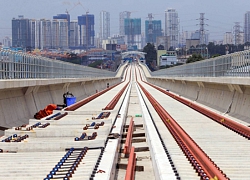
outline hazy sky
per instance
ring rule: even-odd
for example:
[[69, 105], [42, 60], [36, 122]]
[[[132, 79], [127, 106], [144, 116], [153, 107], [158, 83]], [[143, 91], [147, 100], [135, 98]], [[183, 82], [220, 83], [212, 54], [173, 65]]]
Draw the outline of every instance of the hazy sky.
[[[7, 0], [0, 0], [0, 43], [3, 37], [7, 36], [11, 36], [11, 22], [12, 18], [16, 18], [20, 15], [24, 15], [25, 18], [34, 19], [39, 19], [43, 18], [48, 19], [52, 19], [54, 15], [65, 13], [66, 9], [68, 10], [72, 20], [77, 19], [78, 16], [86, 13], [86, 10], [95, 15], [95, 32], [99, 33], [99, 14], [102, 10], [110, 12], [111, 20], [111, 35], [119, 33], [119, 12], [126, 11], [132, 11], [131, 18], [142, 18], [142, 30], [144, 33], [145, 25], [145, 20], [147, 19], [148, 13], [153, 13], [154, 19], [157, 20], [162, 20], [162, 28], [165, 29], [164, 17], [164, 13], [167, 8], [174, 8], [178, 13], [180, 21], [180, 32], [185, 31], [194, 31], [199, 29], [199, 21], [200, 13], [205, 13], [206, 23], [205, 28], [210, 35], [210, 40], [218, 40], [222, 39], [225, 32], [231, 32], [236, 22], [240, 22], [241, 30], [243, 30], [244, 14], [248, 11], [250, 11], [250, 0], [171, 0]], [[79, 2], [83, 5], [73, 6]]]

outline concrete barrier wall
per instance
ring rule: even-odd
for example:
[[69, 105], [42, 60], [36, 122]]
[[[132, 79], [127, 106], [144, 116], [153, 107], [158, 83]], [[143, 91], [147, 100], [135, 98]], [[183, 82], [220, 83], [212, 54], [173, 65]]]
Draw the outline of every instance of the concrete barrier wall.
[[33, 80], [36, 81], [32, 86], [27, 86], [19, 85], [20, 87], [16, 85], [12, 88], [6, 88], [0, 89], [0, 127], [4, 127], [9, 128], [19, 126], [23, 124], [27, 124], [29, 119], [33, 118], [34, 114], [40, 110], [45, 108], [49, 104], [63, 104], [63, 94], [68, 91], [72, 93], [76, 97], [77, 101], [81, 100], [97, 92], [107, 88], [107, 82], [111, 86], [121, 81], [121, 77], [112, 77], [114, 78], [100, 79], [90, 79], [70, 80], [63, 82], [58, 82], [55, 84], [52, 78], [48, 84], [38, 85], [42, 83], [37, 80]]
[[154, 77], [148, 77], [147, 80], [151, 83], [159, 86], [165, 89], [173, 92], [193, 101], [195, 101], [199, 103], [217, 111], [222, 114], [228, 115], [230, 116], [250, 123], [250, 118], [249, 120], [250, 112], [250, 84], [246, 83], [242, 81], [242, 83], [238, 78], [238, 83], [230, 84], [232, 83], [225, 83], [221, 81], [223, 83], [214, 82], [214, 83], [209, 80], [197, 81], [195, 79], [191, 80], [183, 80], [184, 78], [180, 79], [176, 78], [170, 79], [172, 78]]
[[4, 134], [4, 129], [7, 128], [16, 127], [24, 124], [28, 124], [29, 119], [33, 118], [34, 114], [40, 110], [44, 109], [48, 104], [63, 104], [63, 94], [69, 91], [76, 97], [77, 101], [79, 101], [98, 92], [107, 88], [107, 85], [111, 86], [121, 82], [121, 78], [123, 75], [128, 64], [126, 63], [120, 66], [116, 73], [116, 77], [102, 77], [100, 74], [100, 77], [75, 78], [39, 79], [19, 79], [1, 80], [0, 83], [0, 136]]

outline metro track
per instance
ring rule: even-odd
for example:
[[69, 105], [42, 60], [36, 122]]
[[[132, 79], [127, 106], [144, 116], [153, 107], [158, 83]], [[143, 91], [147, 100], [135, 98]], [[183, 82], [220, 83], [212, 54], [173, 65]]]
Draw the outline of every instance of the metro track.
[[[246, 152], [248, 148], [248, 137], [244, 136], [243, 137], [231, 130], [219, 123], [196, 111], [188, 106], [176, 101], [172, 96], [179, 97], [175, 94], [170, 97], [164, 94], [169, 94], [168, 92], [164, 93], [162, 88], [161, 91], [154, 91], [155, 86], [148, 83], [144, 81], [140, 81], [143, 87], [152, 93], [150, 93], [163, 108], [163, 112], [165, 109], [170, 115], [164, 119], [165, 124], [172, 124], [171, 117], [184, 129], [187, 134], [186, 136], [190, 136], [193, 140], [204, 152], [205, 156], [209, 157], [208, 159], [219, 168], [219, 171], [222, 172], [222, 177], [218, 177], [218, 173], [211, 174], [210, 176], [203, 178], [206, 179], [212, 178], [225, 179], [248, 179], [250, 176], [246, 171], [249, 171], [248, 161], [250, 153]], [[182, 178], [185, 177], [185, 169], [182, 175], [183, 168], [177, 168], [179, 173]], [[243, 130], [238, 127], [241, 127], [243, 125], [237, 123], [239, 132]], [[244, 152], [240, 156], [244, 156], [244, 158], [239, 157], [239, 153], [240, 152]], [[249, 128], [245, 126], [243, 129], [249, 130]], [[168, 141], [164, 144], [168, 147]], [[238, 161], [235, 159], [239, 159], [239, 163], [235, 163]], [[150, 112], [152, 113], [152, 109]], [[228, 119], [225, 121], [229, 121]], [[207, 170], [211, 170], [210, 168]], [[193, 162], [190, 163], [194, 164]]]
[[[249, 158], [250, 160], [249, 143], [249, 128], [224, 117], [218, 116], [209, 117], [204, 107], [199, 109], [197, 103], [191, 102], [161, 88], [148, 83], [143, 75], [142, 70], [137, 64], [133, 63], [126, 68], [125, 77], [121, 83], [114, 85], [83, 99], [59, 112], [57, 111], [50, 116], [40, 120], [31, 119], [26, 128], [36, 124], [33, 128], [26, 130], [22, 127], [9, 129], [5, 132], [5, 136], [0, 137], [1, 141], [7, 139], [6, 142], [0, 142], [0, 156], [1, 162], [6, 162], [7, 168], [3, 163], [0, 167], [0, 178], [13, 179], [52, 179], [125, 179], [126, 169], [117, 169], [117, 165], [121, 159], [126, 163], [127, 158], [123, 152], [124, 147], [123, 136], [129, 136], [125, 127], [129, 125], [132, 116], [135, 126], [144, 125], [132, 131], [131, 138], [133, 149], [140, 149], [142, 145], [149, 147], [144, 152], [136, 151], [135, 166], [144, 166], [144, 171], [136, 171], [130, 166], [130, 174], [134, 173], [135, 179], [144, 179], [148, 177], [157, 179], [179, 179], [190, 180], [201, 179], [218, 180], [231, 179], [235, 180], [249, 179], [250, 175]], [[145, 134], [146, 142], [140, 143], [134, 136], [138, 134]], [[19, 143], [14, 141], [13, 133], [23, 136], [28, 135]], [[144, 156], [152, 156], [147, 160], [140, 164], [139, 159]], [[41, 163], [45, 164], [38, 173], [37, 164]], [[13, 162], [12, 168], [17, 170], [9, 170], [9, 165]], [[69, 153], [78, 155], [70, 158]], [[64, 162], [67, 156], [71, 161]], [[135, 114], [143, 115], [135, 118]], [[63, 166], [59, 163], [64, 163], [68, 166]], [[40, 128], [41, 124], [47, 127]], [[198, 108], [199, 112], [194, 109]], [[96, 132], [96, 136], [92, 135]]]

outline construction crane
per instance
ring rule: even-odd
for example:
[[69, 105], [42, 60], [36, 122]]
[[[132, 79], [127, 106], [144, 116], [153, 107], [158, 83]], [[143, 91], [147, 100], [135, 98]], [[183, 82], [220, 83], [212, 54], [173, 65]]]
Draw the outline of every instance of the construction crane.
[[[77, 6], [79, 5], [83, 8], [86, 13], [86, 47], [88, 50], [88, 26], [89, 28], [88, 21], [88, 15], [89, 11], [85, 9], [85, 8], [79, 0], [78, 2], [74, 4], [74, 6], [70, 9], [65, 11], [67, 14]], [[80, 45], [82, 45], [82, 42], [80, 37]], [[71, 2], [67, 3], [70, 4], [70, 3]]]
[[137, 11], [127, 11], [129, 15], [129, 19], [131, 15], [131, 13], [139, 12]]
[[77, 6], [82, 4], [79, 2], [75, 4], [74, 5], [72, 8], [68, 10], [66, 9], [65, 13], [67, 14]]
[[87, 11], [80, 1], [79, 0], [77, 4], [81, 6], [84, 10], [86, 13], [86, 49], [88, 49], [88, 15], [89, 11], [87, 8]]

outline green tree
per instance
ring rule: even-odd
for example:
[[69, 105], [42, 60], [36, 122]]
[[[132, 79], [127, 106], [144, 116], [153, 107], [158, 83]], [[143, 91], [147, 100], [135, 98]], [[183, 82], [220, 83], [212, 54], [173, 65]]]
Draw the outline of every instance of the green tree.
[[191, 56], [187, 59], [186, 63], [190, 63], [202, 60], [204, 60], [204, 58], [199, 54], [192, 54], [192, 56]]
[[164, 46], [163, 45], [159, 45], [158, 48], [158, 50], [164, 50]]
[[152, 62], [152, 61], [157, 59], [157, 54], [154, 44], [148, 43], [147, 44], [143, 49], [143, 52], [148, 53], [145, 55], [146, 63]]
[[216, 54], [211, 57], [214, 58], [222, 55], [218, 54]]
[[155, 66], [153, 61], [156, 61], [157, 59], [157, 54], [154, 44], [148, 43], [147, 44], [143, 49], [143, 52], [148, 53], [145, 56], [147, 66], [153, 71], [155, 70], [154, 67], [155, 69], [154, 65]]
[[90, 67], [96, 68], [100, 67], [103, 62], [103, 60], [98, 60], [88, 65]]

